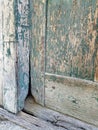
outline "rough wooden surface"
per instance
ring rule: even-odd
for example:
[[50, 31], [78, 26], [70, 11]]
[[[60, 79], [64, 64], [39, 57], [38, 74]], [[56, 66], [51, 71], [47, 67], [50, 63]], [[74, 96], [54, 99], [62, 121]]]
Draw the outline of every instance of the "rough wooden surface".
[[2, 100], [3, 94], [2, 96], [3, 91], [2, 93], [3, 87], [3, 46], [2, 33], [2, 20], [3, 22], [2, 17], [2, 4], [3, 0], [1, 0], [0, 3], [0, 105], [2, 105], [3, 99]]
[[19, 126], [20, 125], [17, 125], [9, 121], [3, 120], [5, 121], [0, 121], [0, 130], [28, 130], [24, 128]]
[[3, 52], [4, 54], [3, 73], [4, 76], [2, 77], [4, 78], [3, 83], [3, 104], [4, 108], [12, 112], [16, 113], [17, 111], [17, 90], [16, 75], [16, 70], [15, 68], [16, 64], [15, 60], [16, 62], [16, 43], [12, 42], [5, 42], [4, 45], [4, 50], [3, 48], [4, 52]]
[[[95, 56], [96, 54], [95, 65], [94, 63], [95, 67], [95, 75], [94, 79], [97, 83], [98, 81], [98, 0], [96, 5], [97, 7], [97, 8], [95, 12], [95, 18], [94, 16], [95, 20], [95, 33], [97, 36], [95, 40], [96, 41], [95, 44], [95, 49], [96, 51]], [[96, 20], [96, 18], [97, 18], [97, 19]]]
[[2, 17], [3, 21], [2, 20], [3, 28], [3, 39], [5, 42], [14, 41], [15, 41], [15, 24], [14, 9], [14, 0], [3, 0], [2, 5], [1, 5], [3, 9], [2, 13]]
[[[30, 28], [28, 20], [29, 14], [29, 9], [30, 3], [29, 5], [29, 0], [25, 0], [25, 2], [18, 0], [17, 1], [11, 0], [1, 0], [0, 3], [0, 105], [1, 103], [4, 107], [6, 109], [10, 111], [15, 113], [23, 108], [24, 104], [24, 101], [28, 93], [29, 79], [29, 28]], [[3, 99], [3, 104], [2, 102]]]
[[[74, 77], [91, 80], [94, 80], [94, 74], [97, 81], [97, 68], [98, 64], [97, 60], [98, 46], [98, 31], [97, 33], [98, 27], [98, 1], [96, 0], [69, 0], [56, 1], [58, 0], [48, 0], [48, 7], [47, 34], [46, 55], [47, 62], [46, 60], [46, 72], [51, 73], [53, 73], [61, 75]], [[95, 75], [95, 71], [96, 69], [96, 73]]]
[[20, 0], [18, 0], [17, 2], [16, 0], [15, 7], [15, 18], [16, 26], [15, 24], [16, 32], [17, 49], [17, 68], [16, 72], [17, 80], [17, 88], [18, 100], [17, 98], [18, 102], [18, 111], [22, 109], [23, 109], [24, 105], [24, 101], [28, 93], [29, 85], [29, 51], [30, 47], [29, 49], [30, 43], [30, 23], [29, 19], [30, 20], [29, 16], [30, 10], [30, 5], [29, 0], [24, 0], [26, 1], [21, 0], [21, 3]]
[[16, 90], [17, 92], [16, 86], [17, 88], [16, 81], [16, 68], [15, 70], [16, 64], [15, 66], [16, 58], [16, 50], [15, 33], [15, 23], [14, 14], [14, 10], [13, 6], [14, 2], [13, 0], [4, 0], [2, 3], [2, 12], [1, 11], [0, 13], [2, 13], [2, 35], [3, 49], [3, 87], [2, 92], [3, 90], [3, 97], [2, 95], [3, 100], [3, 104], [4, 108], [9, 110], [13, 112], [17, 112], [17, 103], [16, 99], [17, 95]]
[[69, 130], [98, 130], [98, 128], [94, 126], [81, 121], [74, 118], [70, 117], [66, 115], [64, 115], [60, 113], [49, 109], [45, 107], [43, 107], [35, 103], [32, 97], [30, 97], [26, 100], [25, 105], [25, 106], [24, 110], [28, 113], [33, 115], [46, 121], [49, 122], [55, 126], [56, 126], [57, 130], [59, 129], [60, 130], [64, 129], [62, 128]]
[[46, 1], [44, 0], [31, 0], [32, 10], [32, 36], [31, 34], [32, 38], [32, 45], [31, 49], [32, 47], [31, 54], [31, 88], [32, 94], [37, 102], [41, 104], [44, 104], [44, 75], [45, 65], [44, 61], [45, 57], [45, 28], [45, 17], [46, 13], [45, 15]]
[[56, 129], [56, 127], [49, 123], [37, 118], [33, 116], [31, 116], [25, 113], [21, 112], [19, 114], [15, 115], [11, 113], [10, 113], [5, 110], [1, 108], [0, 109], [0, 116], [3, 117], [3, 118], [8, 120], [22, 127], [27, 129], [28, 130], [67, 130], [62, 128], [63, 129]]
[[67, 114], [71, 116], [75, 117], [84, 121], [94, 124], [98, 126], [98, 115], [96, 114], [98, 110], [98, 83], [85, 80], [78, 79], [74, 78], [66, 77], [52, 74], [46, 73], [45, 86], [45, 105], [50, 108], [54, 110], [58, 111], [62, 113]]

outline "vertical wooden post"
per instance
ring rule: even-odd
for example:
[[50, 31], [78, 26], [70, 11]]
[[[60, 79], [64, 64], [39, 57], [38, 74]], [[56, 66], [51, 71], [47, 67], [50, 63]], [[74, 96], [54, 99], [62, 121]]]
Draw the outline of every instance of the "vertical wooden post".
[[3, 32], [2, 31], [3, 35], [3, 104], [4, 108], [14, 113], [18, 112], [17, 111], [17, 92], [16, 75], [16, 48], [15, 31], [15, 25], [14, 8], [14, 0], [4, 0], [3, 3], [3, 13], [2, 11], [3, 22], [2, 20], [3, 24], [2, 28]]
[[29, 21], [30, 17], [29, 19], [29, 13], [30, 9], [29, 0], [21, 0], [21, 3], [20, 0], [18, 0], [17, 3], [17, 10], [18, 10], [16, 18], [17, 23], [16, 28], [16, 37], [17, 35], [16, 39], [18, 44], [17, 45], [17, 57], [18, 61], [16, 62], [18, 62], [17, 67], [17, 75], [18, 91], [18, 110], [21, 110], [22, 109], [24, 105], [24, 101], [28, 93], [29, 79], [29, 44], [30, 38], [29, 40], [30, 31], [29, 33], [30, 26]]
[[2, 6], [3, 0], [0, 0], [0, 105], [2, 105], [2, 96], [3, 82], [3, 47], [2, 34]]
[[4, 108], [14, 113], [16, 113], [22, 109], [23, 109], [24, 105], [24, 101], [28, 93], [29, 79], [29, 24], [28, 20], [29, 12], [29, 0], [25, 0], [25, 2], [22, 0], [16, 0], [18, 1], [10, 0], [4, 0], [3, 3], [3, 15], [2, 13], [3, 19], [3, 28], [2, 26], [3, 32], [3, 55], [3, 97], [3, 104]]
[[45, 56], [45, 49], [44, 51], [45, 45], [45, 28], [46, 18], [45, 20], [46, 14], [46, 0], [33, 0], [32, 3], [32, 10], [33, 8], [32, 13], [32, 42], [31, 59], [31, 88], [32, 94], [34, 97], [37, 103], [42, 104], [40, 105], [44, 105], [44, 79], [45, 63], [44, 64]]

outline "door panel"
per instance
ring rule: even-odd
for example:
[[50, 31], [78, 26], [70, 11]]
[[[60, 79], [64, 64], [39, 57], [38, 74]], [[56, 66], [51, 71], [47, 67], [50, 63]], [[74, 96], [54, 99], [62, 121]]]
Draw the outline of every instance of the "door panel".
[[94, 63], [96, 58], [98, 48], [96, 44], [97, 32], [96, 28], [97, 24], [97, 0], [90, 1], [90, 0], [85, 1], [83, 0], [73, 0], [67, 1], [63, 0], [58, 2], [57, 0], [49, 0], [48, 3], [48, 14], [47, 31], [47, 35], [46, 54], [46, 72], [61, 75], [75, 77], [83, 79], [92, 80], [94, 80], [95, 67]]
[[[64, 0], [48, 0], [47, 24], [47, 28], [46, 53], [46, 59], [45, 63], [46, 67], [45, 74], [45, 106], [65, 114], [67, 114], [77, 118], [93, 124], [98, 125], [98, 117], [96, 114], [98, 110], [98, 100], [97, 102], [98, 94], [98, 74], [97, 70], [98, 64], [98, 44], [97, 46], [98, 40], [97, 26], [98, 22], [98, 10], [97, 5], [98, 7], [98, 1], [96, 0], [68, 0], [70, 1]], [[96, 83], [94, 82], [92, 81], [96, 81]]]

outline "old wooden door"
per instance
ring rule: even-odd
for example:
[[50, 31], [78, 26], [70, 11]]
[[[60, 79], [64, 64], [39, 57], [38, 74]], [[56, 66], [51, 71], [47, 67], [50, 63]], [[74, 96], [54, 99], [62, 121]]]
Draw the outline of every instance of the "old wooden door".
[[32, 0], [32, 31], [32, 38], [31, 61], [31, 80], [32, 94], [37, 102], [42, 105], [55, 110], [75, 117], [94, 124], [98, 124], [98, 115], [96, 114], [98, 110], [98, 51], [98, 1], [96, 0], [37, 0]]

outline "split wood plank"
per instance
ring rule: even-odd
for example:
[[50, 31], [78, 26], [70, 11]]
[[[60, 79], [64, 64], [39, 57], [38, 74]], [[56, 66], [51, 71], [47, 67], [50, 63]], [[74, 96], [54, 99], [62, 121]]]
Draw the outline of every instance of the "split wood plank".
[[94, 126], [81, 121], [72, 117], [70, 117], [66, 115], [60, 113], [52, 110], [48, 108], [44, 107], [43, 107], [35, 102], [33, 98], [34, 97], [28, 97], [25, 103], [24, 111], [37, 117], [53, 124], [58, 130], [58, 126], [60, 130], [63, 128], [67, 129], [68, 130], [83, 130], [81, 129], [88, 130], [98, 130], [98, 128]]

